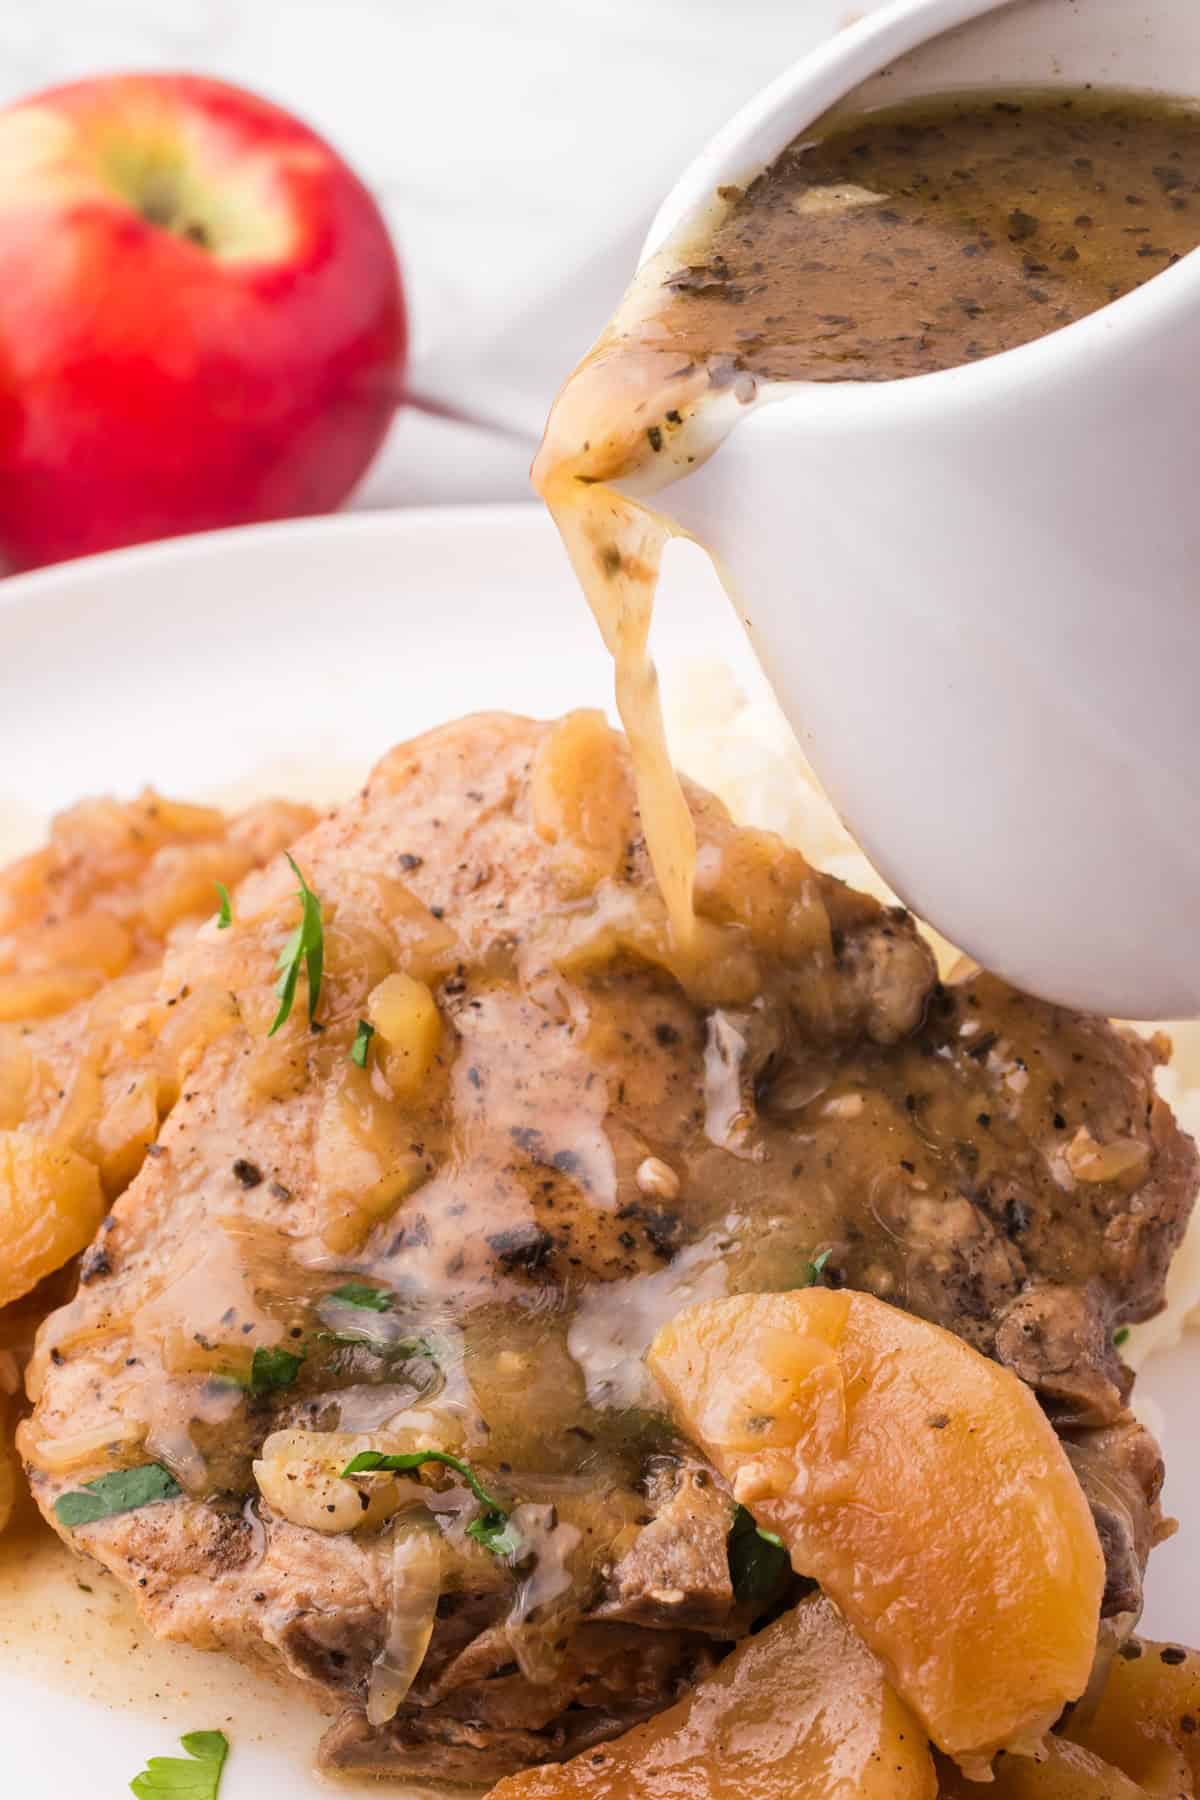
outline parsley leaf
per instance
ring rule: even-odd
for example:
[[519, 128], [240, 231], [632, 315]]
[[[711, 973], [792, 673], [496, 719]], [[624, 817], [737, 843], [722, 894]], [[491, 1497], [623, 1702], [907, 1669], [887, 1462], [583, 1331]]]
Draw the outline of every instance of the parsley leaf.
[[447, 1452], [432, 1450], [421, 1450], [405, 1453], [387, 1453], [366, 1451], [356, 1454], [341, 1472], [343, 1479], [354, 1474], [380, 1471], [391, 1472], [406, 1472], [415, 1470], [429, 1462], [439, 1463], [452, 1469], [461, 1475], [475, 1497], [484, 1508], [494, 1512], [504, 1512], [500, 1502], [487, 1492], [467, 1463]]
[[305, 1359], [305, 1352], [292, 1352], [282, 1347], [257, 1347], [254, 1351], [246, 1390], [254, 1398], [287, 1386], [294, 1382]]
[[1123, 1346], [1128, 1340], [1130, 1335], [1130, 1330], [1128, 1326], [1118, 1328], [1114, 1333], [1111, 1340], [1114, 1347], [1119, 1348]]
[[368, 1048], [371, 1039], [375, 1033], [375, 1029], [369, 1022], [359, 1019], [350, 1052], [350, 1060], [360, 1068], [365, 1069], [367, 1060]]
[[227, 886], [218, 880], [215, 885], [219, 898], [219, 910], [217, 920], [217, 929], [228, 929], [233, 923], [230, 899]]
[[452, 1469], [461, 1475], [484, 1511], [467, 1528], [467, 1534], [497, 1555], [511, 1555], [520, 1549], [522, 1540], [504, 1508], [483, 1486], [467, 1464], [449, 1453], [438, 1451], [418, 1451], [394, 1454], [366, 1451], [357, 1454], [341, 1472], [343, 1478], [359, 1473], [412, 1471], [429, 1462], [439, 1463]]
[[394, 1296], [387, 1290], [363, 1284], [349, 1282], [332, 1291], [327, 1297], [345, 1304], [381, 1313], [389, 1311], [392, 1307]]
[[424, 1336], [414, 1339], [395, 1339], [369, 1319], [364, 1319], [362, 1325], [335, 1330], [321, 1331], [317, 1340], [350, 1348], [365, 1348], [382, 1359], [408, 1361], [423, 1359], [438, 1367], [442, 1366], [441, 1356], [433, 1343]]
[[[329, 1293], [321, 1301], [319, 1312], [322, 1319], [332, 1329], [325, 1335], [340, 1343], [369, 1345], [381, 1354], [402, 1354], [415, 1348], [396, 1341], [394, 1320], [382, 1316], [391, 1314], [396, 1298], [392, 1291], [352, 1280]], [[434, 1353], [429, 1351], [429, 1355], [436, 1361]], [[417, 1354], [424, 1353], [417, 1347]]]
[[735, 1599], [739, 1605], [749, 1605], [760, 1611], [774, 1593], [791, 1563], [778, 1535], [757, 1527], [752, 1515], [745, 1507], [737, 1505], [727, 1542], [729, 1570]]
[[832, 1254], [832, 1249], [826, 1249], [815, 1258], [809, 1262], [805, 1278], [798, 1284], [802, 1287], [815, 1286], [819, 1284]]
[[171, 1800], [217, 1800], [223, 1769], [229, 1750], [228, 1740], [222, 1731], [193, 1731], [180, 1740], [189, 1760], [176, 1757], [153, 1757], [148, 1760], [147, 1769], [132, 1780], [129, 1787], [138, 1800], [153, 1800], [166, 1795]]
[[70, 1529], [178, 1496], [181, 1489], [166, 1469], [154, 1462], [104, 1475], [60, 1496], [55, 1503], [54, 1510], [60, 1523]]
[[466, 1535], [497, 1556], [515, 1555], [523, 1548], [523, 1540], [520, 1533], [507, 1515], [499, 1511], [486, 1511], [466, 1527]]
[[284, 853], [300, 884], [297, 895], [302, 905], [301, 921], [282, 947], [276, 965], [279, 977], [275, 988], [281, 1005], [267, 1035], [272, 1037], [290, 1016], [302, 964], [308, 977], [308, 1019], [313, 1023], [322, 985], [324, 958], [324, 938], [320, 904], [291, 855]]
[[306, 1351], [290, 1351], [282, 1347], [256, 1347], [249, 1366], [240, 1368], [228, 1367], [215, 1372], [218, 1379], [226, 1381], [244, 1390], [253, 1398], [258, 1398], [275, 1390], [288, 1386], [295, 1380], [306, 1357]]

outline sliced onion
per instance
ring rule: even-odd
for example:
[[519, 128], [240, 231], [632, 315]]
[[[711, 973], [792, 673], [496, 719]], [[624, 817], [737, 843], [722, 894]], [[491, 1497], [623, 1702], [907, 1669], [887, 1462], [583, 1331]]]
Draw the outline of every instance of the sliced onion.
[[264, 1460], [314, 1459], [327, 1461], [330, 1465], [344, 1466], [358, 1450], [372, 1448], [369, 1441], [359, 1442], [354, 1433], [319, 1432], [294, 1428], [287, 1428], [270, 1433], [263, 1442], [259, 1455]]
[[553, 1682], [562, 1667], [563, 1613], [579, 1601], [569, 1559], [583, 1539], [578, 1528], [559, 1519], [554, 1506], [522, 1502], [510, 1515], [530, 1561], [530, 1572], [521, 1579], [504, 1626], [514, 1658], [525, 1678], [536, 1686]]
[[1065, 1151], [1065, 1160], [1077, 1180], [1086, 1183], [1098, 1183], [1121, 1180], [1133, 1174], [1141, 1175], [1149, 1158], [1149, 1147], [1137, 1139], [1116, 1138], [1105, 1144], [1098, 1142], [1085, 1124], [1080, 1127]]
[[25, 1384], [29, 1398], [36, 1403], [42, 1392], [55, 1349], [77, 1351], [85, 1346], [102, 1347], [115, 1340], [118, 1334], [114, 1327], [104, 1326], [91, 1329], [71, 1329], [78, 1302], [72, 1302], [48, 1319], [39, 1330], [33, 1352], [26, 1369]]
[[414, 1384], [371, 1384], [363, 1383], [340, 1389], [330, 1397], [338, 1406], [338, 1425], [340, 1433], [359, 1434], [377, 1432], [405, 1413], [420, 1396], [421, 1390]]
[[441, 1588], [442, 1539], [429, 1519], [402, 1518], [395, 1527], [392, 1546], [392, 1587], [384, 1647], [375, 1660], [370, 1678], [366, 1711], [369, 1722], [377, 1727], [389, 1722], [404, 1701], [424, 1659], [432, 1635]]
[[114, 1453], [142, 1443], [145, 1427], [132, 1421], [113, 1419], [90, 1431], [56, 1439], [43, 1439], [35, 1437], [30, 1429], [25, 1431], [22, 1442], [22, 1455], [40, 1470], [50, 1474], [67, 1473], [79, 1468], [95, 1464], [101, 1467], [112, 1465]]

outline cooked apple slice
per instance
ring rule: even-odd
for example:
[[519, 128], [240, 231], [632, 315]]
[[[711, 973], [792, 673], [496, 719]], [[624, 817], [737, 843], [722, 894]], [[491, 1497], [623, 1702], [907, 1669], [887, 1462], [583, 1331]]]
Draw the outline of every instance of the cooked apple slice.
[[1174, 1645], [1131, 1638], [1116, 1656], [1094, 1713], [1082, 1709], [1065, 1726], [1063, 1734], [1119, 1768], [1151, 1794], [1175, 1796], [1200, 1789], [1200, 1653]]
[[[994, 1783], [984, 1787], [963, 1777], [953, 1764], [944, 1764], [938, 1791], [940, 1800], [1146, 1800], [1147, 1790], [1088, 1750], [1051, 1736], [1047, 1741], [1045, 1761], [1036, 1762], [1030, 1758], [1004, 1755], [996, 1759]], [[1174, 1800], [1185, 1800], [1191, 1789], [1171, 1789]]]
[[0, 1307], [20, 1297], [88, 1244], [104, 1216], [104, 1203], [98, 1169], [81, 1155], [39, 1136], [15, 1130], [0, 1131]]
[[592, 1748], [564, 1764], [544, 1766], [501, 1780], [487, 1800], [563, 1800], [576, 1794], [618, 1800], [637, 1795], [685, 1796], [690, 1800], [934, 1800], [938, 1785], [923, 1730], [887, 1684], [880, 1665], [824, 1596], [814, 1593], [758, 1635], [748, 1639], [684, 1700], [610, 1744]]
[[705, 1449], [760, 1524], [780, 1534], [799, 1573], [815, 1578], [881, 1660], [896, 1690], [919, 1715], [934, 1743], [981, 1780], [997, 1750], [1033, 1751], [1067, 1702], [1082, 1694], [1092, 1668], [1104, 1578], [1103, 1558], [1087, 1502], [1060, 1444], [1031, 1392], [1016, 1377], [941, 1329], [862, 1293], [812, 1289], [701, 1302], [681, 1312], [656, 1338], [647, 1358], [682, 1430]]

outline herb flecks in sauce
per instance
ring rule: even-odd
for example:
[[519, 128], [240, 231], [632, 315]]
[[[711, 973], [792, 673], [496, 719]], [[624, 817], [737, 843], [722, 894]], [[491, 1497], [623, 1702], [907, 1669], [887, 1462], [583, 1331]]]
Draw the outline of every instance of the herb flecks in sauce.
[[467, 1535], [497, 1555], [506, 1556], [514, 1554], [521, 1546], [521, 1536], [503, 1505], [486, 1490], [470, 1466], [461, 1459], [449, 1453], [435, 1450], [419, 1450], [415, 1452], [392, 1454], [370, 1451], [358, 1453], [341, 1472], [344, 1479], [363, 1473], [387, 1472], [391, 1473], [412, 1472], [429, 1463], [442, 1465], [460, 1474], [482, 1509], [479, 1517], [467, 1527]]
[[975, 95], [920, 103], [806, 133], [727, 207], [705, 245], [706, 280], [668, 281], [654, 318], [655, 332], [698, 363], [724, 353], [761, 380], [890, 380], [958, 366], [1031, 341], [1100, 308], [1147, 279], [1200, 243], [1200, 116], [1194, 108], [1117, 94], [1035, 92], [1001, 107]]
[[279, 1389], [285, 1388], [294, 1383], [305, 1360], [305, 1352], [291, 1352], [281, 1347], [257, 1347], [253, 1354], [248, 1378], [245, 1385], [251, 1397], [257, 1398]]
[[394, 1296], [387, 1290], [365, 1284], [351, 1282], [342, 1285], [330, 1293], [329, 1298], [347, 1305], [379, 1313], [390, 1311], [394, 1302]]
[[832, 1249], [826, 1249], [809, 1262], [804, 1278], [799, 1285], [804, 1286], [814, 1286], [820, 1283], [832, 1255]]
[[772, 1532], [758, 1528], [750, 1512], [743, 1505], [737, 1505], [727, 1544], [731, 1581], [736, 1601], [756, 1613], [761, 1611], [777, 1592], [790, 1567], [789, 1558], [780, 1538]]
[[297, 896], [301, 903], [301, 920], [280, 950], [277, 963], [279, 1009], [267, 1035], [273, 1036], [290, 1017], [301, 968], [306, 972], [308, 987], [308, 1016], [311, 1027], [314, 1023], [322, 985], [324, 962], [324, 932], [320, 904], [290, 853], [284, 853], [300, 885]]
[[61, 1524], [71, 1529], [111, 1516], [177, 1497], [181, 1489], [167, 1470], [153, 1463], [108, 1473], [60, 1496], [55, 1503], [55, 1512]]

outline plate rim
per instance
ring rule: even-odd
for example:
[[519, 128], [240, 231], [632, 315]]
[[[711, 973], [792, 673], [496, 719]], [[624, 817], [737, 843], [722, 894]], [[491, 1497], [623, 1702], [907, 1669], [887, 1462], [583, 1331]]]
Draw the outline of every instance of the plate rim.
[[387, 537], [401, 527], [418, 535], [439, 527], [456, 526], [466, 531], [526, 524], [536, 517], [550, 523], [550, 515], [540, 501], [533, 497], [526, 501], [447, 503], [443, 505], [400, 506], [306, 516], [228, 527], [158, 539], [54, 563], [0, 578], [0, 612], [63, 591], [71, 591], [98, 579], [118, 579], [125, 573], [168, 568], [179, 562], [216, 560], [245, 548], [293, 541]]

